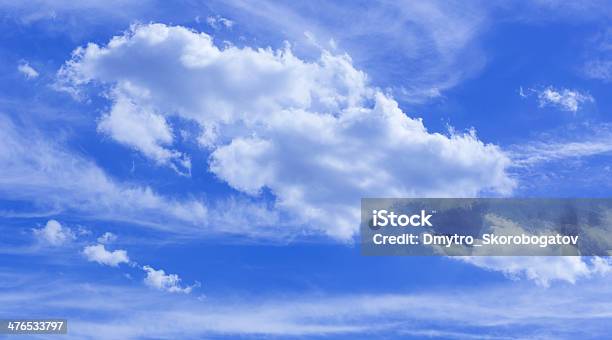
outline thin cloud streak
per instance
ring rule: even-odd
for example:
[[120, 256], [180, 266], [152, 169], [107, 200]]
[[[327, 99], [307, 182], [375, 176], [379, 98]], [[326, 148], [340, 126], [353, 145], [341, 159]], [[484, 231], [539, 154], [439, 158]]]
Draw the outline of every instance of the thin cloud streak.
[[[592, 336], [605, 335], [612, 315], [612, 292], [604, 279], [570, 290], [562, 286], [545, 289], [526, 289], [520, 285], [492, 288], [484, 292], [480, 290], [447, 291], [401, 294], [349, 294], [287, 297], [271, 296], [244, 299], [222, 298], [205, 298], [201, 301], [187, 296], [167, 295], [144, 289], [122, 286], [105, 286], [71, 282], [29, 283], [27, 292], [23, 286], [4, 289], [0, 294], [0, 299], [3, 303], [0, 312], [5, 313], [18, 307], [29, 313], [51, 309], [61, 312], [70, 312], [80, 316], [71, 318], [70, 338], [89, 338], [101, 335], [108, 338], [134, 338], [151, 337], [172, 338], [178, 336], [189, 338], [218, 335], [265, 336], [323, 336], [393, 334], [420, 336], [428, 334], [434, 337], [454, 334], [463, 339], [485, 334], [514, 337], [544, 336], [563, 337], [575, 335], [575, 327], [588, 330]], [[106, 317], [93, 320], [88, 318], [88, 311]], [[28, 303], [35, 299], [37, 304]]]

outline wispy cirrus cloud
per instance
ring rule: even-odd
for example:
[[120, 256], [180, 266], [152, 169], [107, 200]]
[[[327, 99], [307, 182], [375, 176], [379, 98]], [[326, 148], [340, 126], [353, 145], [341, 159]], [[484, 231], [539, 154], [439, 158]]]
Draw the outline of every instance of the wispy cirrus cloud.
[[600, 33], [593, 39], [589, 42], [589, 46], [591, 49], [588, 53], [588, 57], [583, 67], [584, 74], [588, 77], [606, 82], [612, 81], [612, 29], [606, 27], [606, 30]]
[[[278, 27], [272, 34], [282, 32], [277, 39], [286, 39], [300, 47], [313, 46], [317, 49], [326, 46], [351, 55], [359, 67], [367, 70], [375, 79], [375, 83], [382, 87], [394, 89], [394, 95], [405, 102], [416, 103], [426, 102], [441, 96], [444, 91], [454, 86], [464, 79], [478, 72], [486, 64], [486, 58], [479, 48], [479, 36], [488, 26], [490, 7], [454, 1], [434, 1], [417, 3], [409, 1], [390, 2], [378, 1], [365, 2], [355, 6], [317, 1], [306, 4], [263, 1], [256, 4], [247, 1], [237, 0], [222, 3], [224, 8], [239, 20], [242, 26], [255, 31], [265, 31], [272, 27]], [[323, 12], [326, 16], [316, 15]]]
[[606, 122], [588, 122], [574, 123], [545, 132], [534, 134], [531, 140], [511, 145], [506, 148], [506, 152], [512, 160], [512, 172], [521, 180], [516, 192], [520, 195], [541, 195], [546, 197], [567, 196], [607, 197], [612, 184], [608, 179], [612, 172], [610, 165], [610, 160], [612, 156], [612, 130]]
[[[7, 0], [0, 0], [0, 5], [6, 17], [24, 25], [31, 25], [35, 23], [47, 21], [62, 21], [67, 27], [58, 27], [56, 28], [67, 29], [73, 27], [67, 18], [81, 20], [84, 16], [94, 21], [101, 20], [94, 15], [96, 14], [103, 13], [116, 19], [125, 16], [125, 10], [135, 14], [140, 6], [135, 6], [128, 1], [122, 0], [112, 0], [106, 1], [86, 0], [75, 3], [65, 0], [37, 0], [26, 2], [18, 2]], [[144, 0], [142, 5], [153, 2], [149, 0]]]
[[[280, 218], [281, 214], [269, 204], [247, 197], [230, 195], [208, 202], [191, 197], [172, 197], [161, 195], [150, 187], [115, 179], [110, 176], [92, 160], [71, 149], [60, 140], [55, 140], [36, 127], [21, 126], [6, 116], [0, 114], [0, 124], [4, 137], [0, 142], [0, 169], [4, 175], [0, 179], [0, 191], [4, 200], [27, 203], [28, 211], [12, 211], [6, 207], [1, 210], [0, 215], [5, 218], [44, 217], [52, 218], [67, 213], [73, 218], [91, 219], [126, 223], [131, 226], [164, 232], [168, 235], [181, 235], [191, 237], [213, 236], [219, 234], [239, 236], [246, 239], [265, 239], [273, 242], [295, 238], [294, 231], [302, 227], [299, 221]], [[42, 229], [37, 233], [44, 234]]]
[[606, 280], [595, 281], [578, 289], [569, 289], [563, 286], [547, 288], [527, 289], [519, 284], [486, 289], [470, 289], [404, 293], [340, 294], [278, 296], [272, 295], [245, 298], [209, 297], [202, 302], [187, 295], [170, 295], [135, 287], [102, 285], [83, 282], [33, 280], [2, 288], [0, 295], [0, 312], [5, 313], [17, 308], [32, 315], [40, 311], [53, 310], [70, 318], [69, 338], [84, 338], [97, 337], [130, 339], [148, 337], [173, 338], [196, 338], [220, 335], [250, 337], [273, 336], [287, 337], [322, 336], [332, 337], [349, 336], [369, 337], [383, 333], [396, 336], [472, 338], [476, 336], [490, 335], [494, 338], [573, 337], [586, 332], [595, 338], [607, 335], [612, 299], [612, 292]]
[[535, 166], [543, 163], [582, 159], [594, 156], [610, 154], [612, 151], [612, 127], [610, 124], [602, 123], [593, 124], [585, 121], [585, 123], [566, 126], [560, 129], [534, 136], [533, 140], [522, 144], [518, 144], [508, 147], [508, 153], [513, 160], [513, 165], [518, 167], [529, 166]]
[[590, 141], [573, 141], [535, 142], [521, 146], [525, 149], [515, 152], [516, 165], [530, 165], [553, 161], [558, 161], [570, 159], [578, 159], [596, 155], [612, 153], [612, 143], [606, 140], [599, 140], [595, 139]]
[[71, 211], [75, 216], [92, 217], [129, 222], [169, 230], [180, 225], [187, 226], [201, 225], [206, 219], [206, 207], [201, 201], [193, 199], [179, 200], [162, 196], [156, 193], [149, 187], [115, 181], [92, 161], [70, 150], [59, 142], [54, 140], [35, 128], [20, 127], [7, 117], [0, 114], [0, 124], [4, 137], [0, 142], [0, 165], [3, 175], [0, 181], [0, 191], [5, 199], [35, 203], [35, 207], [56, 212]]
[[494, 271], [500, 272], [513, 279], [525, 279], [530, 280], [541, 286], [548, 287], [552, 282], [559, 281], [563, 281], [574, 284], [581, 279], [587, 279], [598, 276], [605, 276], [612, 271], [612, 264], [608, 259], [600, 257], [595, 257], [590, 259], [586, 259], [579, 256], [556, 256], [552, 257], [532, 256], [472, 256], [470, 257], [453, 257], [454, 260], [463, 261], [484, 269]]

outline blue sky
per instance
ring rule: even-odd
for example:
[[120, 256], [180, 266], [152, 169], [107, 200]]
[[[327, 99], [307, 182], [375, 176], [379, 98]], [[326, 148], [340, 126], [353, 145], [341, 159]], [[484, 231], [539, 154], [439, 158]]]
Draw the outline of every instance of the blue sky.
[[585, 1], [573, 5], [563, 1], [503, 2], [345, 2], [141, 1], [36, 1], [25, 3], [0, 0], [0, 307], [0, 318], [60, 317], [69, 319], [69, 338], [374, 338], [472, 338], [486, 335], [492, 338], [600, 338], [610, 333], [612, 291], [609, 259], [570, 257], [364, 257], [359, 254], [358, 233], [360, 197], [610, 197], [612, 126], [610, 87], [612, 79], [612, 7], [606, 1]]

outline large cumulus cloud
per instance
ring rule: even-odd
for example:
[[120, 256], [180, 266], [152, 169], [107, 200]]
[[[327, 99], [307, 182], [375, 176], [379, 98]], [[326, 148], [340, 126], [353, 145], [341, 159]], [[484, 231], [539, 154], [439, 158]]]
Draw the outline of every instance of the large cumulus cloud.
[[[87, 84], [103, 84], [113, 105], [100, 119], [99, 130], [120, 143], [137, 150], [157, 163], [170, 166], [182, 173], [190, 167], [189, 159], [175, 142], [176, 127], [169, 123], [171, 118], [195, 122], [201, 131], [197, 139], [203, 151], [210, 154], [209, 170], [233, 188], [255, 196], [265, 188], [274, 193], [276, 207], [291, 214], [312, 230], [321, 231], [340, 239], [349, 239], [357, 231], [359, 198], [366, 196], [473, 196], [485, 192], [508, 193], [515, 184], [505, 171], [511, 161], [497, 146], [479, 141], [474, 132], [441, 134], [429, 132], [420, 119], [407, 116], [392, 97], [369, 85], [365, 74], [354, 67], [349, 56], [323, 52], [317, 60], [303, 60], [294, 55], [289, 47], [279, 50], [229, 46], [217, 47], [210, 36], [178, 26], [151, 24], [135, 26], [103, 47], [92, 43], [75, 51], [73, 57], [59, 72], [61, 86], [78, 92]], [[139, 127], [126, 133], [123, 123]]]

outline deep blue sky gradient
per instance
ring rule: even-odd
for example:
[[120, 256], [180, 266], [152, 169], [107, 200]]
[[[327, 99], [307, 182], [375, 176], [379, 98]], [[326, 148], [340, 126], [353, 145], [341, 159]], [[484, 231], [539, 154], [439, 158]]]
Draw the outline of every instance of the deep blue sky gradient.
[[[67, 211], [45, 214], [32, 202], [4, 198], [0, 192], [0, 270], [17, 278], [33, 275], [47, 282], [78, 282], [141, 290], [155, 298], [159, 293], [142, 286], [142, 270], [126, 266], [119, 269], [87, 262], [79, 251], [106, 230], [120, 236], [112, 248], [127, 249], [132, 260], [180, 275], [183, 284], [202, 282], [189, 296], [177, 295], [176, 299], [241, 300], [253, 296], [330, 296], [346, 294], [382, 294], [488, 290], [501, 287], [520, 287], [547, 292], [525, 278], [512, 279], [500, 273], [444, 257], [362, 257], [357, 244], [347, 244], [318, 235], [282, 242], [229, 235], [175, 235], [119, 221], [106, 220]], [[208, 153], [194, 144], [180, 143], [181, 148], [192, 155], [192, 177], [183, 177], [96, 132], [98, 117], [111, 107], [109, 101], [100, 95], [101, 87], [89, 86], [87, 100], [79, 102], [52, 87], [57, 73], [76, 47], [92, 42], [103, 45], [134, 23], [158, 22], [184, 26], [213, 35], [218, 45], [225, 39], [236, 45], [281, 48], [287, 40], [298, 57], [308, 60], [318, 57], [318, 51], [288, 29], [231, 4], [165, 1], [100, 10], [56, 8], [56, 16], [25, 23], [22, 18], [37, 8], [4, 5], [0, 20], [0, 112], [24, 129], [38, 130], [67, 146], [72, 152], [94, 162], [113, 179], [152, 187], [157, 193], [171, 197], [193, 197], [210, 201], [231, 195], [272, 204], [275, 196], [267, 190], [256, 198], [240, 193], [208, 171]], [[461, 58], [469, 72], [453, 85], [441, 90], [441, 96], [416, 102], [395, 95], [404, 112], [413, 117], [422, 117], [429, 131], [446, 133], [448, 124], [461, 132], [474, 127], [480, 140], [511, 150], [541, 140], [585, 141], [591, 132], [577, 128], [587, 123], [591, 126], [606, 126], [611, 123], [611, 83], [585, 76], [582, 65], [598, 56], [598, 38], [609, 29], [611, 5], [595, 14], [563, 12], [563, 8], [530, 8], [532, 13], [517, 5], [492, 6], [473, 1], [468, 7], [482, 7], [489, 19]], [[523, 197], [609, 197], [612, 192], [609, 152], [569, 161], [552, 161], [529, 169], [515, 168], [508, 170], [520, 183], [513, 195]], [[365, 36], [361, 42], [356, 38], [338, 46], [339, 50], [352, 56], [355, 67], [367, 73], [371, 84], [397, 94], [415, 73], [410, 68], [411, 58], [396, 54], [386, 40]], [[521, 97], [518, 89], [549, 87], [579, 90], [594, 97], [594, 103], [584, 103], [576, 113], [564, 112], [553, 106], [539, 107], [537, 96]], [[71, 228], [84, 227], [93, 231], [65, 249], [33, 249], [32, 228], [41, 228], [51, 218]], [[340, 34], [346, 18], [338, 21], [333, 12], [320, 11], [316, 4], [299, 3], [292, 9], [328, 32]], [[471, 334], [535, 335], [528, 324], [487, 328], [454, 325], [448, 328]], [[193, 18], [217, 15], [228, 18], [236, 23], [232, 30], [217, 30]], [[611, 330], [610, 314], [592, 322], [592, 335]], [[28, 80], [16, 70], [20, 61], [27, 61], [41, 76]], [[87, 314], [68, 310], [62, 316], [71, 319], [103, 320], [109, 315]], [[27, 283], [0, 278], [3, 288], [29, 290]], [[333, 7], [350, 7], [349, 13], [376, 4], [347, 2]], [[18, 302], [12, 307], [0, 309], [0, 318], [18, 316]], [[554, 289], [580, 290], [581, 280], [575, 284], [554, 282]], [[581, 330], [568, 328], [556, 335], [570, 336]], [[552, 330], [540, 324], [534, 327], [545, 334]], [[387, 70], [390, 65], [406, 65], [406, 69]], [[609, 285], [609, 276], [592, 289]], [[37, 315], [54, 315], [53, 311], [41, 310]], [[609, 291], [602, 288], [603, 299], [610, 299]], [[235, 334], [212, 334], [208, 337], [236, 336]], [[433, 328], [442, 329], [444, 325], [432, 321]], [[399, 333], [388, 333], [388, 338], [401, 337]], [[308, 31], [297, 23], [292, 29]], [[184, 337], [199, 337], [185, 332]]]

